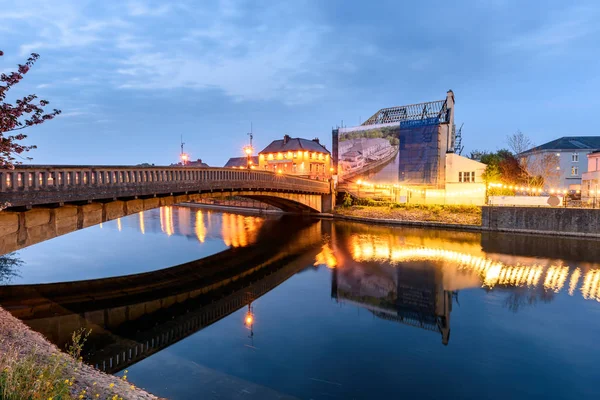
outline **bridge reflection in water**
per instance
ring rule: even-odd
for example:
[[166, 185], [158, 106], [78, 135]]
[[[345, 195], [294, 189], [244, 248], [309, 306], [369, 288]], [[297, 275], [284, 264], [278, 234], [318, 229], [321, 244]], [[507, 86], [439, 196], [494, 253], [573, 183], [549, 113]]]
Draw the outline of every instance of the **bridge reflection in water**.
[[[18, 318], [62, 348], [69, 342], [72, 332], [79, 328], [92, 329], [86, 361], [109, 373], [115, 373], [184, 338], [244, 307], [312, 263], [321, 245], [325, 227], [316, 220], [294, 221], [294, 230], [290, 231], [286, 218], [265, 221], [239, 215], [223, 215], [224, 241], [232, 243], [230, 249], [209, 257], [153, 272], [102, 279], [37, 285], [17, 285], [0, 287], [0, 304]], [[161, 230], [172, 235], [170, 211], [165, 209], [161, 216]], [[261, 244], [251, 243], [255, 240], [244, 235], [249, 231], [239, 221], [243, 221], [255, 227]], [[244, 229], [231, 228], [243, 226]]]
[[144, 213], [124, 220], [122, 225], [133, 224], [143, 233], [154, 232], [182, 235], [201, 242], [214, 235], [224, 241], [230, 249], [199, 260], [152, 272], [104, 279], [39, 285], [0, 286], [0, 304], [26, 323], [61, 347], [69, 341], [72, 332], [80, 327], [92, 329], [88, 350], [87, 361], [110, 373], [121, 370], [245, 307], [295, 274], [312, 266], [331, 267], [331, 296], [340, 303], [365, 308], [377, 318], [440, 333], [442, 344], [448, 345], [450, 337], [450, 316], [454, 299], [460, 290], [478, 288], [510, 292], [517, 302], [521, 294], [543, 297], [544, 301], [550, 301], [556, 293], [567, 290], [570, 295], [580, 294], [585, 299], [600, 300], [600, 268], [590, 260], [597, 259], [595, 243], [578, 242], [589, 250], [578, 253], [578, 268], [571, 268], [561, 260], [534, 258], [531, 253], [537, 247], [546, 245], [547, 238], [524, 237], [513, 243], [473, 233], [411, 229], [400, 230], [359, 224], [294, 218], [268, 219], [190, 209], [164, 207], [157, 217], [147, 218]]

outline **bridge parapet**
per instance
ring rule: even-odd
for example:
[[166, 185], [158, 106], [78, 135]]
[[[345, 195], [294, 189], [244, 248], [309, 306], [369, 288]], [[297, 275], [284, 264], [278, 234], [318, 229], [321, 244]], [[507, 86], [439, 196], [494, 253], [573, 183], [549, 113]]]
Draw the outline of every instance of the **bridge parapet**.
[[18, 166], [13, 170], [0, 170], [0, 202], [8, 202], [13, 207], [96, 200], [166, 195], [217, 191], [264, 190], [310, 194], [330, 194], [330, 183], [287, 175], [282, 175], [267, 171], [243, 170], [224, 168], [164, 167], [110, 166]]

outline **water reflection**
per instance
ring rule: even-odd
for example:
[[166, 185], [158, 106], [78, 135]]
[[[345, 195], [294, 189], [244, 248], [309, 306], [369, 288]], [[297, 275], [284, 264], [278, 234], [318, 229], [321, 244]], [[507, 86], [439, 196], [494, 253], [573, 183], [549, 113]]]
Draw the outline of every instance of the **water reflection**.
[[[506, 236], [491, 237], [475, 233], [385, 227], [298, 218], [266, 219], [194, 209], [167, 208], [123, 218], [120, 233], [116, 224], [105, 224], [103, 232], [123, 238], [129, 231], [156, 241], [144, 249], [169, 255], [155, 271], [131, 274], [134, 262], [119, 262], [121, 276], [38, 285], [1, 286], [0, 304], [59, 345], [68, 340], [72, 331], [82, 326], [94, 330], [87, 347], [87, 361], [111, 373], [128, 368], [139, 385], [167, 398], [192, 399], [213, 396], [216, 382], [249, 382], [300, 398], [392, 398], [402, 390], [421, 394], [425, 386], [432, 391], [421, 397], [477, 398], [497, 376], [507, 376], [512, 385], [502, 385], [489, 397], [513, 399], [511, 389], [526, 393], [532, 386], [550, 396], [559, 389], [561, 397], [589, 395], [595, 388], [580, 382], [589, 382], [600, 350], [593, 344], [600, 328], [594, 313], [599, 312], [600, 268], [594, 257], [598, 242], [572, 241], [579, 254], [546, 251], [550, 247], [568, 248], [568, 241], [551, 247], [552, 238], [513, 240]], [[205, 254], [173, 267], [177, 251], [170, 247], [179, 240], [204, 249], [213, 240], [221, 244], [217, 254]], [[521, 376], [531, 370], [549, 382], [535, 382]], [[221, 374], [219, 379], [206, 378], [197, 366]], [[88, 260], [77, 259], [70, 268], [84, 269]], [[552, 385], [560, 369], [560, 388]], [[174, 370], [182, 365], [191, 365], [190, 370]], [[88, 254], [71, 246], [69, 252]], [[464, 386], [465, 375], [473, 383]], [[163, 363], [170, 358], [172, 369]]]
[[480, 280], [471, 280], [472, 284], [461, 288], [482, 286], [487, 288], [502, 287], [528, 287], [533, 289], [540, 285], [547, 291], [558, 293], [563, 289], [568, 280], [569, 284], [568, 294], [573, 295], [578, 290], [585, 299], [596, 300], [600, 301], [600, 269], [592, 268], [586, 271], [583, 280], [578, 288], [579, 281], [582, 273], [580, 268], [574, 268], [564, 265], [554, 265], [550, 260], [546, 263], [540, 263], [538, 259], [524, 257], [520, 257], [519, 262], [513, 265], [495, 258], [502, 258], [502, 255], [497, 255], [493, 258], [479, 250], [472, 250], [473, 254], [444, 248], [445, 243], [440, 242], [440, 247], [421, 247], [410, 243], [404, 238], [391, 234], [352, 234], [347, 241], [347, 246], [350, 251], [352, 259], [358, 262], [369, 262], [388, 263], [396, 265], [419, 261], [438, 262], [445, 275], [451, 275], [453, 281], [469, 282], [464, 277], [477, 276]]
[[[208, 210], [174, 206], [165, 206], [158, 210], [158, 220], [154, 217], [155, 213], [151, 211], [142, 211], [137, 214], [137, 221], [135, 226], [131, 217], [117, 219], [117, 230], [122, 231], [124, 223], [128, 224], [130, 229], [137, 229], [143, 236], [147, 232], [164, 234], [168, 236], [179, 235], [177, 236], [195, 237], [200, 243], [204, 243], [207, 238], [219, 238], [227, 247], [244, 247], [256, 242], [259, 231], [265, 219], [257, 216], [216, 212]], [[213, 225], [221, 226], [220, 231], [212, 230]]]

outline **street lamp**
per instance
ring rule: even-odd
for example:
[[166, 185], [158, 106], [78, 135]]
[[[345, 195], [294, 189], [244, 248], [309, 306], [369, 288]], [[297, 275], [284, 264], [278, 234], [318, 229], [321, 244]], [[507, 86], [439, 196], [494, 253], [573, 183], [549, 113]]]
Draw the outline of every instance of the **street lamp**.
[[182, 162], [182, 166], [183, 165], [185, 166], [189, 160], [189, 156], [185, 153], [181, 153], [180, 157]]
[[253, 151], [252, 147], [250, 146], [246, 146], [245, 148], [244, 146], [244, 151], [247, 157], [247, 169], [250, 169], [250, 167], [252, 163], [251, 158]]

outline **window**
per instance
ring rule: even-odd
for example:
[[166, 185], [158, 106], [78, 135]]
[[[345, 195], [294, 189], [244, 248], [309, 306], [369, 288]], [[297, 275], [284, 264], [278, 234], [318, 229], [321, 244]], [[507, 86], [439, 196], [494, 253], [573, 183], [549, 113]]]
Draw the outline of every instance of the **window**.
[[475, 172], [473, 171], [469, 172], [459, 172], [459, 182], [464, 183], [468, 183], [475, 182]]
[[579, 160], [579, 153], [572, 153], [572, 162], [578, 162]]
[[578, 174], [578, 168], [577, 166], [573, 166], [571, 170], [571, 175], [573, 176], [577, 176]]

